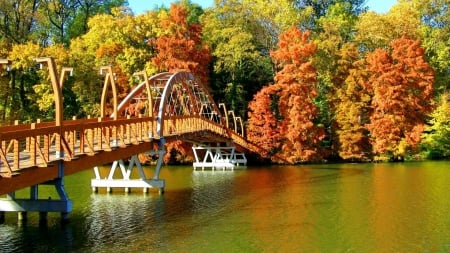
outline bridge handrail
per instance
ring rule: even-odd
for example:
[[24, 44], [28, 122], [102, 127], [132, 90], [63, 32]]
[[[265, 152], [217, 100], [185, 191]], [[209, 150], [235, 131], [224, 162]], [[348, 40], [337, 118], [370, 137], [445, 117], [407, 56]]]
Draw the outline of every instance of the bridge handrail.
[[[198, 115], [168, 117], [164, 119], [164, 124], [166, 136], [157, 136], [155, 120], [151, 117], [121, 118], [116, 120], [108, 118], [100, 118], [69, 120], [63, 122], [62, 126], [51, 126], [51, 123], [36, 123], [0, 128], [0, 175], [8, 177], [26, 167], [43, 167], [54, 161], [61, 159], [70, 160], [82, 155], [92, 155], [100, 151], [110, 151], [114, 148], [151, 141], [156, 139], [180, 136], [210, 132], [225, 140], [230, 138], [230, 130], [216, 122]], [[233, 140], [245, 148], [245, 140], [233, 132]]]
[[0, 173], [4, 176], [10, 176], [19, 170], [27, 167], [40, 166], [44, 166], [53, 161], [61, 159], [70, 160], [79, 155], [92, 155], [98, 151], [108, 151], [115, 146], [123, 146], [144, 141], [149, 141], [156, 129], [151, 118], [147, 117], [135, 118], [112, 120], [107, 118], [87, 119], [74, 120], [65, 122], [62, 126], [48, 126], [47, 123], [20, 125], [13, 127], [0, 127]]

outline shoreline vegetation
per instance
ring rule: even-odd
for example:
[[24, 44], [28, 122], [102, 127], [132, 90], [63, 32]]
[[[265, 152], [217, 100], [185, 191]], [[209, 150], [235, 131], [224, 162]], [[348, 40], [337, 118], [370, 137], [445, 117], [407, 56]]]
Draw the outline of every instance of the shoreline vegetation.
[[[41, 69], [34, 60], [39, 57], [53, 57], [59, 72], [65, 67], [73, 67], [73, 75], [67, 77], [62, 88], [64, 100], [64, 116], [68, 118], [99, 117], [103, 78], [98, 71], [102, 66], [110, 66], [115, 74], [118, 97], [123, 98], [141, 81], [134, 73], [144, 71], [150, 76], [162, 72], [172, 72], [182, 69], [192, 72], [209, 90], [216, 104], [222, 103], [244, 121], [246, 139], [264, 149], [258, 162], [296, 164], [335, 162], [396, 162], [432, 159], [449, 159], [450, 153], [449, 36], [450, 38], [448, 1], [416, 0], [399, 1], [387, 13], [379, 14], [368, 10], [364, 0], [329, 0], [319, 4], [314, 1], [282, 0], [257, 1], [249, 0], [218, 0], [212, 7], [204, 8], [188, 0], [175, 1], [170, 7], [161, 6], [137, 15], [132, 12], [126, 0], [75, 1], [37, 0], [0, 4], [0, 90], [0, 124], [30, 124], [39, 120], [43, 122], [53, 121], [55, 113], [52, 88], [48, 71]], [[167, 142], [164, 162], [168, 164], [183, 164], [194, 160], [190, 143]], [[149, 106], [136, 105], [126, 112], [141, 113]], [[112, 112], [112, 101], [107, 101], [107, 111]], [[146, 161], [152, 160], [141, 156]]]

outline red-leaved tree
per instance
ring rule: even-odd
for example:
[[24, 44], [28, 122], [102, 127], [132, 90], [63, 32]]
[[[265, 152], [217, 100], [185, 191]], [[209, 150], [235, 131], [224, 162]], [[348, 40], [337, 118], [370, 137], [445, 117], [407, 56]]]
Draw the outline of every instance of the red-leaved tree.
[[298, 163], [317, 160], [321, 159], [320, 143], [324, 136], [323, 128], [317, 126], [314, 122], [318, 114], [318, 109], [314, 104], [314, 99], [318, 96], [317, 87], [317, 76], [316, 71], [311, 62], [311, 57], [315, 54], [317, 49], [314, 43], [309, 40], [309, 31], [303, 32], [294, 26], [279, 36], [278, 49], [271, 52], [271, 56], [279, 70], [275, 77], [276, 84], [281, 88], [278, 104], [278, 110], [280, 114], [280, 124], [279, 131], [284, 137], [281, 147], [280, 154], [288, 161], [292, 163]]
[[373, 152], [381, 159], [403, 159], [409, 148], [415, 148], [419, 142], [423, 131], [426, 115], [432, 111], [432, 85], [434, 81], [434, 73], [424, 58], [424, 50], [421, 46], [419, 41], [402, 37], [391, 42], [392, 49], [391, 53], [384, 50], [378, 49], [371, 53], [367, 57], [368, 69], [371, 75], [366, 86], [372, 95], [370, 122], [367, 126], [369, 130], [373, 147]]
[[280, 128], [279, 114], [277, 110], [278, 107], [277, 102], [280, 95], [280, 87], [277, 85], [270, 85], [262, 88], [259, 92], [255, 94], [253, 99], [249, 104], [247, 131], [247, 139], [256, 144], [265, 150], [260, 154], [265, 157], [277, 153], [281, 146], [281, 141], [283, 137]]
[[171, 72], [181, 70], [186, 70], [191, 72], [197, 76], [201, 80], [204, 85], [207, 85], [209, 64], [211, 60], [210, 48], [201, 42], [202, 27], [200, 24], [192, 23], [188, 23], [186, 9], [180, 4], [172, 4], [167, 18], [161, 20], [162, 26], [166, 33], [155, 40], [155, 47], [158, 53], [152, 60], [153, 64], [157, 67], [159, 71], [167, 71]]
[[[152, 63], [157, 67], [159, 72], [167, 71], [169, 72], [182, 71], [187, 71], [191, 72], [206, 86], [208, 86], [209, 64], [212, 58], [208, 46], [202, 43], [201, 37], [202, 33], [202, 26], [197, 23], [189, 23], [186, 8], [181, 4], [172, 4], [168, 16], [161, 19], [161, 25], [165, 34], [159, 36], [153, 43], [158, 53], [152, 59]], [[183, 143], [179, 141], [167, 142], [166, 146], [168, 151], [163, 159], [167, 163], [172, 163], [173, 161], [184, 162], [194, 160], [190, 143]]]

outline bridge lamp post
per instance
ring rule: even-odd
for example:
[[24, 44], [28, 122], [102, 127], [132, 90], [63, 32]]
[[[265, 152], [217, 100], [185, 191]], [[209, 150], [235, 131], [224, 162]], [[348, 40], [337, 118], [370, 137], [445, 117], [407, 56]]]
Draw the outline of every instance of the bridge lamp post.
[[59, 81], [59, 85], [62, 91], [62, 89], [65, 76], [65, 73], [69, 73], [69, 76], [73, 76], [73, 68], [69, 67], [63, 67], [61, 70], [61, 75]]
[[0, 59], [0, 65], [5, 65], [6, 67], [6, 71], [10, 71], [11, 67], [11, 61], [7, 59]]
[[133, 76], [142, 76], [145, 82], [146, 89], [147, 93], [147, 99], [149, 106], [149, 111], [148, 116], [152, 118], [153, 120], [153, 113], [154, 115], [153, 109], [152, 92], [151, 94], [150, 84], [149, 82], [147, 73], [145, 71], [141, 71], [133, 74]]
[[[62, 89], [65, 73], [68, 72], [72, 73], [73, 69], [71, 68], [63, 68], [59, 81], [55, 62], [53, 58], [49, 57], [39, 57], [34, 60], [40, 64], [41, 69], [44, 62], [46, 63], [48, 68], [54, 96], [55, 104], [55, 125], [60, 127], [62, 126], [63, 120], [63, 102]], [[68, 197], [66, 192], [65, 192], [63, 179], [64, 175], [64, 165], [63, 160], [58, 160], [58, 177], [50, 182], [48, 183], [53, 184], [60, 198], [56, 203], [63, 203], [60, 205], [55, 205], [52, 200], [48, 200], [47, 204], [41, 211], [43, 217], [46, 217], [48, 211], [53, 212], [60, 211], [63, 219], [68, 219], [68, 214], [72, 208], [72, 204]], [[56, 151], [56, 157], [62, 158], [65, 156], [62, 148], [61, 137], [63, 135], [62, 128], [61, 128], [55, 141]], [[38, 184], [30, 187], [30, 199], [31, 205], [35, 206], [34, 201], [38, 201]]]
[[226, 107], [227, 106], [223, 103], [219, 103], [219, 108], [223, 108], [224, 114], [226, 121], [226, 127], [229, 128], [228, 115]]
[[[62, 80], [61, 78], [58, 82], [58, 74], [56, 70], [54, 59], [50, 57], [40, 57], [35, 59], [35, 61], [41, 64], [41, 69], [42, 67], [42, 63], [47, 63], [53, 90], [55, 103], [55, 122], [56, 126], [62, 126], [63, 116], [62, 92], [61, 87], [62, 89]], [[64, 76], [64, 74], [61, 75]]]
[[118, 116], [118, 107], [117, 90], [116, 88], [114, 75], [111, 66], [104, 66], [100, 68], [100, 74], [102, 75], [106, 72], [103, 88], [101, 100], [101, 118], [105, 117], [106, 115], [106, 96], [107, 94], [108, 84], [110, 84], [112, 89], [113, 95], [113, 116], [114, 120], [117, 120]]
[[236, 121], [237, 119], [240, 123], [241, 129], [241, 136], [244, 137], [244, 130], [242, 120], [243, 119], [239, 116], [240, 117], [236, 117]]
[[237, 126], [235, 114], [233, 110], [231, 110], [227, 112], [229, 113], [227, 114], [231, 114], [233, 118], [234, 128], [234, 130], [237, 134]]

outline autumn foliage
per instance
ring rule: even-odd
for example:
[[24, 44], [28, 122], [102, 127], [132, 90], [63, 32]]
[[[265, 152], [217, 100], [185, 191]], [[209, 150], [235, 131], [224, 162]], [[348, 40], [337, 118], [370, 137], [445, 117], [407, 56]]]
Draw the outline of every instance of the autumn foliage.
[[415, 148], [420, 141], [424, 128], [425, 116], [432, 111], [431, 102], [434, 78], [433, 72], [428, 64], [424, 59], [424, 50], [420, 45], [419, 41], [403, 37], [391, 42], [392, 52], [378, 49], [367, 56], [368, 69], [371, 74], [366, 87], [372, 95], [370, 122], [367, 126], [370, 132], [374, 153], [379, 156], [389, 156], [395, 159], [402, 159], [409, 148]]
[[280, 92], [280, 86], [274, 85], [271, 85], [264, 87], [255, 95], [253, 100], [249, 104], [249, 117], [247, 130], [248, 130], [247, 138], [257, 144], [265, 150], [261, 155], [268, 156], [277, 153], [281, 147], [283, 136], [280, 127], [281, 123], [279, 117], [277, 109], [278, 108], [277, 101], [279, 100]]
[[341, 75], [345, 77], [340, 86], [337, 87], [332, 100], [335, 107], [336, 131], [338, 143], [336, 144], [339, 156], [343, 159], [354, 161], [364, 161], [370, 159], [371, 150], [371, 146], [369, 142], [368, 131], [365, 125], [368, 121], [368, 113], [370, 97], [366, 89], [364, 89], [364, 85], [367, 81], [368, 76], [363, 59], [359, 59], [359, 54], [356, 45], [352, 44], [347, 44], [341, 50], [339, 63]]
[[[320, 149], [320, 141], [324, 136], [324, 131], [313, 122], [319, 112], [314, 103], [314, 99], [318, 94], [316, 90], [317, 81], [316, 76], [316, 70], [312, 65], [311, 58], [316, 51], [316, 47], [313, 42], [309, 40], [309, 32], [302, 32], [297, 27], [292, 27], [280, 36], [277, 50], [270, 53], [279, 70], [274, 78], [276, 82], [271, 90], [279, 90], [276, 95], [271, 97], [263, 93], [255, 96], [255, 101], [259, 98], [264, 98], [261, 103], [255, 102], [250, 106], [249, 123], [254, 129], [249, 128], [249, 131], [258, 131], [258, 138], [253, 139], [249, 136], [250, 140], [254, 141], [263, 146], [267, 139], [274, 139], [273, 148], [279, 147], [278, 154], [285, 158], [288, 162], [295, 163], [309, 161], [320, 160], [321, 156]], [[266, 109], [272, 106], [272, 117], [268, 111], [265, 118], [261, 118], [257, 110]], [[258, 124], [258, 120], [269, 120], [269, 122], [260, 123]], [[274, 115], [279, 114], [277, 119]]]
[[201, 37], [202, 27], [198, 24], [188, 24], [186, 9], [182, 5], [172, 4], [170, 10], [169, 15], [161, 20], [162, 28], [166, 33], [155, 40], [155, 47], [158, 52], [152, 59], [153, 64], [157, 67], [159, 72], [167, 71], [172, 72], [182, 70], [186, 70], [191, 72], [201, 79], [203, 83], [207, 83], [209, 71], [208, 72], [209, 63], [211, 60], [211, 55], [208, 46], [202, 44]]
[[[140, 13], [133, 13], [125, 1], [94, 1], [88, 6], [79, 1], [16, 1], [12, 4], [0, 5], [0, 57], [13, 63], [0, 70], [0, 124], [11, 124], [16, 120], [27, 124], [39, 119], [51, 121], [54, 116], [51, 87], [47, 73], [37, 68], [34, 59], [41, 56], [54, 57], [59, 71], [63, 66], [74, 67], [74, 75], [66, 78], [63, 87], [65, 119], [100, 116], [100, 100], [104, 78], [98, 71], [101, 66], [111, 66], [120, 99], [142, 80], [132, 74], [143, 70], [150, 76], [159, 72], [187, 70], [199, 77], [217, 103], [223, 103], [243, 120], [245, 136], [264, 150], [261, 155], [272, 158], [276, 162], [302, 163], [329, 160], [363, 161], [416, 159], [430, 154], [434, 157], [448, 157], [450, 153], [448, 120], [449, 60], [449, 15], [446, 1], [400, 1], [385, 13], [376, 13], [367, 9], [364, 0], [338, 1], [297, 1], [255, 1], [251, 0], [215, 1], [211, 7], [205, 8], [188, 0], [177, 1], [168, 8], [162, 6]], [[166, 162], [187, 161], [193, 158], [189, 145], [180, 141], [166, 144], [167, 151]], [[146, 108], [145, 101], [141, 101], [128, 108], [128, 113], [137, 116]], [[113, 100], [109, 100], [108, 113], [112, 112]], [[68, 16], [61, 19], [60, 13]]]

